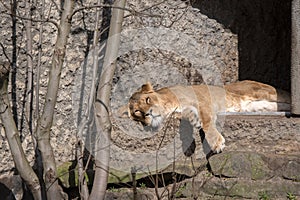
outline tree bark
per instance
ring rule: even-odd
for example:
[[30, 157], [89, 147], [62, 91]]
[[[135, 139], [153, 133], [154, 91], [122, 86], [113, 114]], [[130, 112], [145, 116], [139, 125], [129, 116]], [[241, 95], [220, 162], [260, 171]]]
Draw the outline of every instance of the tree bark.
[[[84, 155], [84, 148], [82, 140], [82, 139], [78, 136], [83, 134], [83, 131], [86, 126], [91, 120], [90, 116], [91, 116], [92, 109], [94, 105], [94, 101], [96, 93], [97, 74], [98, 70], [99, 62], [98, 63], [99, 57], [99, 50], [98, 41], [100, 12], [101, 11], [97, 10], [96, 15], [95, 26], [94, 30], [93, 43], [93, 73], [91, 86], [88, 101], [87, 107], [84, 115], [79, 125], [78, 132], [77, 140], [78, 146], [77, 151], [78, 159], [77, 157], [78, 165], [79, 189], [80, 198], [83, 200], [87, 200], [89, 197], [89, 192], [88, 188], [87, 181], [85, 178], [85, 175], [86, 171], [84, 165], [83, 159]], [[102, 0], [98, 0], [98, 5], [100, 5]], [[104, 49], [104, 45], [101, 46], [100, 49]], [[89, 164], [88, 162], [87, 165]]]
[[17, 128], [19, 123], [18, 116], [17, 96], [17, 87], [16, 83], [17, 71], [17, 27], [17, 16], [16, 18], [17, 13], [17, 9], [18, 1], [16, 0], [12, 0], [11, 3], [11, 8], [12, 28], [12, 51], [11, 70], [11, 79], [10, 77], [11, 85], [11, 91], [12, 107], [12, 111], [14, 120]]
[[71, 18], [74, 7], [74, 0], [65, 0], [63, 10], [61, 17], [60, 23], [58, 29], [58, 33], [52, 60], [46, 96], [43, 111], [41, 116], [38, 121], [36, 131], [36, 135], [38, 143], [38, 147], [41, 153], [43, 162], [44, 175], [44, 179], [47, 191], [47, 198], [56, 200], [65, 198], [64, 194], [62, 190], [57, 181], [56, 166], [53, 150], [50, 143], [50, 130], [52, 126], [55, 105], [56, 103], [58, 91], [60, 80], [61, 71], [65, 55], [68, 36], [70, 32], [71, 24]]
[[5, 128], [6, 135], [15, 164], [15, 166], [20, 174], [22, 178], [31, 191], [33, 195], [34, 199], [41, 200], [41, 190], [38, 178], [33, 170], [29, 164], [21, 145], [20, 139], [16, 125], [12, 113], [7, 91], [9, 71], [9, 63], [0, 64], [0, 118]]
[[[27, 83], [26, 96], [25, 94], [26, 100], [26, 110], [26, 117], [28, 120], [29, 129], [32, 134], [33, 130], [33, 117], [32, 113], [33, 109], [33, 65], [32, 46], [32, 24], [31, 20], [26, 20], [25, 23], [26, 37], [26, 41], [27, 61]], [[28, 1], [30, 2], [26, 2], [26, 6], [27, 18], [31, 19], [31, 17], [32, 13], [30, 3], [32, 2]]]
[[100, 141], [98, 150], [95, 156], [96, 160], [95, 161], [96, 167], [95, 172], [95, 176], [92, 191], [89, 200], [104, 199], [106, 190], [108, 175], [109, 166], [110, 150], [109, 144], [111, 131], [111, 124], [109, 116], [110, 114], [110, 103], [111, 89], [112, 81], [116, 66], [116, 58], [117, 58], [120, 40], [120, 33], [121, 31], [124, 13], [124, 10], [118, 8], [124, 8], [125, 6], [126, 0], [116, 0], [113, 7], [119, 7], [113, 9], [111, 21], [110, 25], [109, 36], [107, 42], [107, 47], [102, 68], [97, 94], [95, 105], [95, 109], [97, 129], [99, 133], [99, 139]]

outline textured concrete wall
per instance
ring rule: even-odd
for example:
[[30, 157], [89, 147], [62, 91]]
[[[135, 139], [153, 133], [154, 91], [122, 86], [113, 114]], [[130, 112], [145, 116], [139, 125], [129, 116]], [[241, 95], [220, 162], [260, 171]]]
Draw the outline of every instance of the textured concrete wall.
[[283, 89], [288, 90], [290, 89], [290, 70], [291, 64], [290, 60], [291, 52], [291, 27], [291, 1], [259, 0], [196, 0], [193, 6], [199, 8], [201, 12], [209, 17], [215, 19], [233, 32], [238, 34], [239, 73], [239, 80], [250, 79], [255, 80], [270, 84]]
[[[172, 8], [173, 3], [178, 6], [178, 1], [171, 0], [155, 5], [161, 0], [128, 0], [131, 9], [142, 10], [149, 6], [148, 12], [162, 17], [155, 17], [151, 15], [129, 16], [125, 18], [123, 30], [129, 32], [133, 36], [136, 30], [149, 27], [164, 28], [168, 27], [170, 32], [160, 32], [160, 37], [164, 36], [180, 45], [175, 51], [158, 50], [155, 46], [148, 49], [143, 47], [137, 48], [138, 43], [134, 45], [135, 50], [129, 51], [118, 59], [118, 68], [114, 80], [113, 108], [118, 108], [121, 102], [125, 104], [132, 93], [148, 80], [157, 87], [161, 87], [170, 85], [191, 83], [198, 84], [203, 82], [202, 75], [213, 75], [221, 73], [221, 82], [235, 82], [238, 78], [237, 36], [229, 30], [225, 30], [216, 20], [210, 18], [182, 2], [181, 9]], [[88, 73], [91, 68], [92, 64], [83, 62], [89, 51], [92, 40], [91, 34], [94, 29], [95, 9], [88, 12], [74, 15], [72, 28], [67, 49], [65, 64], [62, 71], [59, 91], [52, 130], [51, 141], [58, 164], [59, 163], [74, 159], [76, 139], [76, 125], [83, 113], [74, 102], [83, 101], [83, 96], [80, 90], [89, 91], [88, 86], [92, 73]], [[55, 41], [56, 29], [52, 24], [46, 23], [43, 27], [43, 54], [41, 59], [40, 100], [40, 109], [44, 102], [49, 70], [48, 66], [50, 62]], [[20, 21], [17, 25], [17, 43], [20, 47], [17, 63], [17, 94], [18, 113], [23, 113], [23, 103], [26, 78], [26, 39], [23, 25]], [[0, 60], [6, 61], [6, 55], [11, 58], [12, 47], [11, 34], [11, 16], [4, 13], [5, 8], [0, 7], [0, 27], [1, 43], [5, 48], [5, 54], [0, 47]], [[0, 121], [0, 174], [11, 170], [14, 165], [3, 128]], [[28, 130], [28, 126], [25, 121], [21, 129], [22, 144], [29, 161], [34, 161], [34, 148], [31, 135]], [[33, 47], [34, 67], [37, 67], [38, 48], [38, 30], [33, 29], [34, 43]], [[186, 38], [191, 38], [195, 47], [204, 50], [204, 55], [191, 48], [191, 43], [183, 42]], [[50, 13], [53, 20], [58, 18], [59, 13], [53, 8]], [[201, 58], [199, 62], [191, 64], [191, 58], [195, 60], [195, 52]], [[25, 11], [20, 8], [25, 8], [23, 2], [19, 2], [20, 14]], [[174, 31], [182, 36], [181, 45]], [[207, 83], [213, 84], [216, 79], [211, 78]], [[180, 16], [177, 20], [173, 21], [174, 16]], [[51, 1], [46, 0], [47, 8]], [[149, 43], [154, 41], [148, 38]], [[34, 74], [38, 70], [34, 68]], [[208, 60], [211, 65], [207, 65]], [[18, 120], [21, 121], [21, 115]]]

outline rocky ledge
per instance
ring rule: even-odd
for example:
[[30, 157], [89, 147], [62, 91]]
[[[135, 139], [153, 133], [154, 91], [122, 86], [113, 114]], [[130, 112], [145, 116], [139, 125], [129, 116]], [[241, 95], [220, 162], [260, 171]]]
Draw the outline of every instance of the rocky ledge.
[[[136, 173], [137, 199], [169, 199], [172, 195], [178, 199], [287, 199], [298, 199], [300, 195], [300, 144], [299, 140], [300, 132], [300, 118], [288, 118], [281, 114], [279, 115], [226, 115], [224, 119], [224, 123], [222, 127], [224, 136], [227, 140], [227, 146], [222, 153], [213, 155], [207, 159], [203, 155], [202, 147], [199, 136], [194, 135], [196, 147], [192, 155], [183, 154], [177, 158], [175, 162], [158, 172]], [[111, 170], [109, 181], [109, 185], [106, 199], [133, 199], [133, 185], [132, 174], [118, 171]], [[157, 184], [154, 184], [157, 173], [159, 178]], [[64, 180], [70, 180], [68, 176]], [[157, 185], [157, 191], [155, 191], [155, 185]]]

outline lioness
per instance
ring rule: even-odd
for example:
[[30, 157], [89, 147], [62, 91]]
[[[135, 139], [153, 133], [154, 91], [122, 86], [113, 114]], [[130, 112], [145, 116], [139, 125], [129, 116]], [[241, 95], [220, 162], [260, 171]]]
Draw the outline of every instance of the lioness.
[[197, 128], [202, 128], [205, 134], [205, 138], [211, 149], [215, 153], [221, 152], [225, 146], [225, 140], [217, 129], [215, 124], [218, 112], [255, 112], [278, 111], [288, 111], [290, 108], [290, 95], [286, 92], [281, 90], [277, 90], [272, 86], [257, 82], [248, 80], [226, 85], [222, 87], [206, 85], [198, 85], [165, 87], [155, 91], [150, 83], [143, 84], [141, 89], [133, 94], [129, 100], [127, 108], [129, 117], [133, 120], [138, 121], [147, 126], [157, 127], [161, 125], [164, 120], [173, 112], [181, 112], [183, 116], [187, 117]]

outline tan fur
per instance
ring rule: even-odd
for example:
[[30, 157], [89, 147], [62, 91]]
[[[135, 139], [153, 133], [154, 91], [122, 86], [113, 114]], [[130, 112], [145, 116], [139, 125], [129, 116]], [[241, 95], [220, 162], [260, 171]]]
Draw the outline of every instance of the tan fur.
[[140, 90], [132, 95], [128, 104], [128, 114], [131, 119], [142, 122], [144, 125], [157, 127], [173, 112], [181, 112], [190, 108], [195, 108], [203, 129], [205, 133], [205, 137], [213, 152], [220, 152], [224, 147], [225, 140], [216, 128], [215, 124], [217, 115], [218, 112], [227, 111], [232, 111], [236, 112], [247, 111], [253, 112], [260, 111], [277, 111], [289, 109], [290, 97], [288, 93], [283, 91], [277, 90], [271, 86], [253, 81], [243, 81], [230, 84], [223, 87], [203, 85], [179, 86], [181, 85], [164, 88], [154, 91], [150, 83], [143, 85]]

